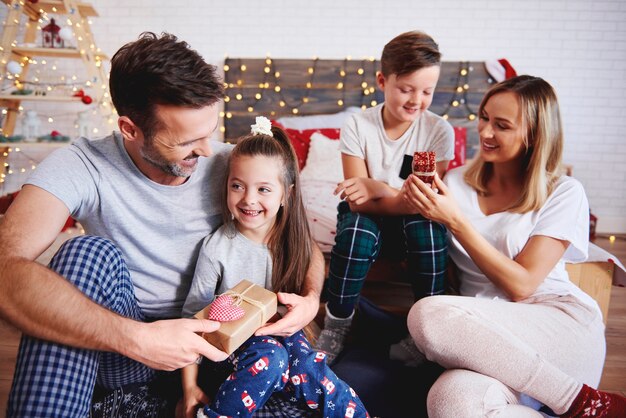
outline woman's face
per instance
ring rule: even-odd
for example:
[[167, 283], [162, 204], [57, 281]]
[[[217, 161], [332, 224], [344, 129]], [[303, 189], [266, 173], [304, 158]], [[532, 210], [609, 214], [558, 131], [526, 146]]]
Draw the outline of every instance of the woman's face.
[[513, 161], [522, 157], [527, 150], [523, 140], [522, 117], [521, 108], [516, 94], [511, 92], [503, 92], [496, 94], [489, 98], [479, 116], [478, 129], [480, 140], [480, 150], [482, 158], [487, 162], [500, 163]]

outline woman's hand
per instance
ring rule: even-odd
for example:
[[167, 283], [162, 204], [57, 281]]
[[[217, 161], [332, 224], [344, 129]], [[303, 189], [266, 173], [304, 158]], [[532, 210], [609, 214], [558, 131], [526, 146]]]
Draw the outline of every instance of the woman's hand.
[[450, 193], [447, 187], [439, 177], [435, 175], [432, 187], [411, 174], [404, 183], [402, 190], [404, 202], [411, 208], [425, 217], [442, 224], [449, 228], [461, 219], [462, 215], [456, 202]]

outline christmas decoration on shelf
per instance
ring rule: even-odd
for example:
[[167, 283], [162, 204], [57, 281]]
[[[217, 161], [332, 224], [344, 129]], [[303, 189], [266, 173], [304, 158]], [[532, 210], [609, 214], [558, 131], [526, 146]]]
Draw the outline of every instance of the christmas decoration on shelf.
[[84, 112], [79, 112], [77, 118], [74, 122], [75, 126], [78, 131], [78, 136], [88, 138], [91, 133], [91, 122], [88, 111], [82, 111]]
[[82, 89], [73, 94], [74, 97], [80, 97], [82, 102], [87, 105], [91, 104], [93, 100], [91, 97], [91, 96], [85, 94], [83, 90]]
[[[8, 10], [4, 24], [4, 34], [0, 50], [4, 65], [0, 65], [0, 96], [15, 96], [3, 101], [1, 133], [11, 136], [19, 117], [25, 117], [24, 107], [33, 107], [32, 102], [40, 102], [52, 103], [56, 100], [69, 103], [81, 103], [89, 107], [92, 112], [92, 123], [112, 124], [116, 115], [108, 91], [108, 83], [105, 56], [95, 44], [90, 28], [91, 22], [88, 16], [98, 14], [75, 7], [73, 2], [58, 2], [61, 7], [51, 7], [53, 2], [38, 10], [24, 1], [6, 1]], [[35, 104], [43, 124], [46, 119], [50, 123], [58, 119], [58, 123], [71, 125], [77, 111], [69, 111], [64, 114], [44, 115], [47, 109], [63, 109], [49, 105]], [[77, 70], [77, 66], [70, 67], [68, 59], [78, 59], [85, 70], [85, 75], [66, 73], [68, 68], [73, 72]], [[19, 96], [47, 96], [24, 98]], [[92, 127], [92, 133], [97, 133], [98, 129]], [[33, 10], [39, 16], [33, 17]], [[102, 122], [93, 121], [97, 118]]]
[[63, 135], [59, 132], [55, 130], [53, 130], [50, 134], [42, 135], [37, 138], [38, 142], [67, 142], [71, 141], [69, 136]]
[[10, 143], [23, 142], [26, 138], [22, 135], [15, 135], [7, 136], [3, 134], [0, 134], [0, 143]]
[[9, 61], [7, 64], [6, 68], [9, 73], [13, 75], [18, 75], [22, 73], [22, 67], [18, 62], [14, 61]]
[[73, 34], [72, 30], [68, 27], [64, 27], [60, 29], [59, 34], [60, 38], [66, 43], [70, 42], [73, 38]]
[[36, 110], [27, 110], [22, 121], [22, 133], [28, 142], [34, 142], [39, 135], [39, 130], [41, 123], [37, 114]]
[[61, 29], [55, 22], [55, 18], [51, 18], [49, 24], [45, 26], [41, 29], [42, 35], [42, 46], [45, 48], [64, 48], [64, 41], [61, 37], [59, 33]]

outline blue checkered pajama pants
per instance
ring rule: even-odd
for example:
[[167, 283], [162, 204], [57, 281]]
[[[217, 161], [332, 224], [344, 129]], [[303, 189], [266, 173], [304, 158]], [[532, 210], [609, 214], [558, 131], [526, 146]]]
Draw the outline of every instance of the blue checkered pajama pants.
[[394, 252], [401, 252], [406, 255], [408, 276], [416, 300], [426, 296], [436, 295], [444, 293], [444, 282], [447, 263], [447, 230], [443, 225], [427, 219], [419, 215], [412, 215], [388, 217], [373, 216], [352, 212], [346, 202], [342, 202], [338, 205], [337, 226], [335, 244], [332, 249], [329, 267], [329, 274], [326, 284], [325, 295], [327, 299], [327, 307], [334, 316], [347, 317], [353, 312], [368, 272], [385, 244], [385, 254], [397, 256]]
[[221, 386], [211, 404], [203, 408], [204, 415], [211, 418], [227, 416], [235, 417], [267, 416], [263, 414], [257, 414], [257, 408], [265, 403], [274, 394], [294, 404], [298, 404], [318, 413], [312, 416], [333, 417], [368, 417], [367, 411], [359, 398], [349, 385], [337, 377], [326, 363], [324, 353], [313, 350], [303, 333], [300, 331], [289, 337], [252, 336], [228, 359], [234, 370]]
[[[94, 388], [96, 382], [104, 388], [112, 388], [135, 383], [147, 382], [152, 379], [155, 371], [142, 364], [117, 354], [76, 348], [54, 343], [24, 335], [21, 339], [14, 378], [8, 404], [7, 417], [84, 417], [88, 415]], [[67, 241], [52, 259], [49, 267], [65, 277], [93, 301], [121, 315], [143, 321], [143, 315], [136, 302], [129, 272], [120, 252], [110, 241], [99, 237], [83, 236]]]

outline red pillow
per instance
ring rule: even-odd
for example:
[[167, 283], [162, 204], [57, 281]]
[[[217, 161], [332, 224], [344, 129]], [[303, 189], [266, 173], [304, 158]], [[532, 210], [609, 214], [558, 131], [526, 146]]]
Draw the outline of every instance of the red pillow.
[[466, 149], [467, 129], [464, 127], [457, 127], [453, 127], [454, 131], [455, 138], [454, 155], [454, 159], [449, 162], [448, 169], [451, 169], [462, 165], [465, 163], [466, 155]]
[[330, 139], [338, 140], [340, 135], [340, 129], [330, 128], [308, 129], [305, 130], [289, 129], [284, 128], [281, 124], [273, 120], [271, 120], [272, 125], [278, 126], [286, 132], [291, 142], [297, 157], [299, 168], [301, 171], [306, 162], [308, 155], [312, 133], [318, 132]]

